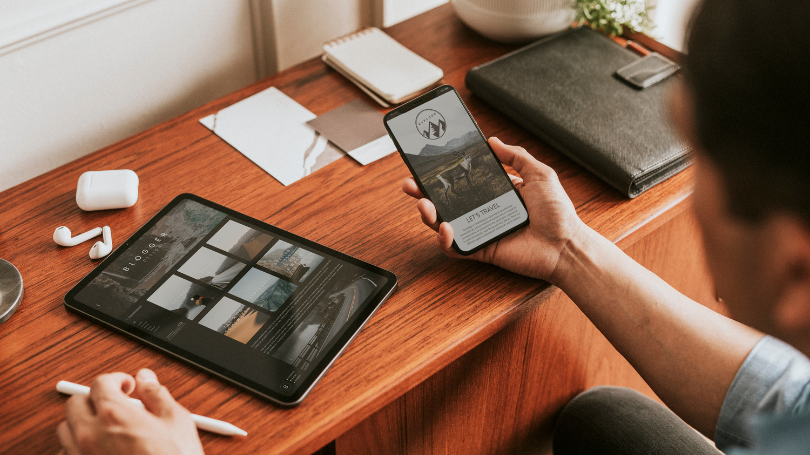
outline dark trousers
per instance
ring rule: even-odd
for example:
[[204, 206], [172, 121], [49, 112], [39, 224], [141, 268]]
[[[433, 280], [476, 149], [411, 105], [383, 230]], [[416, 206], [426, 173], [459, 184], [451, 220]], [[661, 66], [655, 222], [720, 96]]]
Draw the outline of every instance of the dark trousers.
[[553, 440], [554, 455], [620, 454], [624, 455], [647, 454], [664, 454], [717, 455], [721, 453], [667, 408], [635, 391], [618, 387], [600, 386], [583, 392], [565, 406], [557, 420]]

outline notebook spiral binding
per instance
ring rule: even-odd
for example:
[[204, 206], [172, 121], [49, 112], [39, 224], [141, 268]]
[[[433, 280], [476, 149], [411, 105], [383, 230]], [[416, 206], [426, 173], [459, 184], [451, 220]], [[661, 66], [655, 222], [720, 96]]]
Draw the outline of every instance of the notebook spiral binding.
[[333, 47], [355, 39], [365, 35], [373, 31], [375, 29], [372, 27], [367, 27], [367, 28], [344, 35], [329, 41], [323, 45], [326, 47]]

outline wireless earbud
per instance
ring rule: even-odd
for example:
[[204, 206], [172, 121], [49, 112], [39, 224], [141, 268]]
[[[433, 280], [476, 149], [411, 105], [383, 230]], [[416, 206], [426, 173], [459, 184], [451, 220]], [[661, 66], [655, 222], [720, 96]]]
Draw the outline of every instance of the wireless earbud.
[[54, 231], [53, 240], [59, 245], [67, 247], [75, 246], [97, 236], [102, 234], [102, 228], [98, 227], [84, 233], [80, 234], [75, 237], [71, 237], [71, 231], [65, 226], [60, 226]]
[[102, 230], [102, 235], [103, 241], [99, 241], [94, 244], [89, 253], [90, 259], [99, 259], [104, 257], [111, 253], [113, 244], [112, 245], [111, 231], [109, 226], [104, 226]]

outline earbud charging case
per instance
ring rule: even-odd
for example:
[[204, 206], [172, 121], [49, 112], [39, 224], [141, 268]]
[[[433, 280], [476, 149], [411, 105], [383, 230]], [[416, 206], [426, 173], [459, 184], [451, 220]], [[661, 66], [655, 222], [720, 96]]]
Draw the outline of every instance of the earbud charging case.
[[124, 208], [134, 205], [138, 198], [139, 177], [133, 170], [109, 170], [107, 171], [91, 171], [83, 173], [78, 180], [76, 199], [77, 204], [82, 210], [91, 211]]

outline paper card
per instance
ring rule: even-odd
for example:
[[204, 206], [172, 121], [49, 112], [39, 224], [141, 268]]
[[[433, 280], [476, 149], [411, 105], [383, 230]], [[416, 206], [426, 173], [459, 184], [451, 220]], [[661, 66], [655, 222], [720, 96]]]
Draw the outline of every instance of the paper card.
[[275, 88], [271, 87], [200, 120], [200, 122], [260, 167], [286, 186], [342, 157], [344, 153], [331, 145], [324, 136], [318, 133], [310, 126], [305, 123], [315, 118], [314, 114]]
[[368, 164], [389, 154], [396, 151], [396, 147], [388, 135], [383, 124], [383, 116], [377, 109], [360, 99], [357, 99], [307, 122], [312, 127], [363, 165]]

